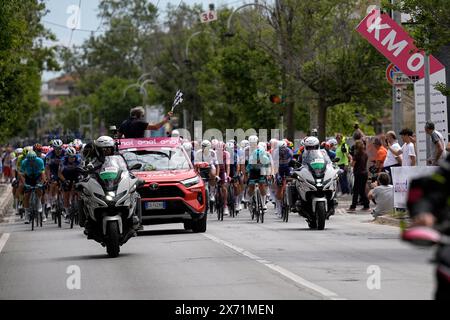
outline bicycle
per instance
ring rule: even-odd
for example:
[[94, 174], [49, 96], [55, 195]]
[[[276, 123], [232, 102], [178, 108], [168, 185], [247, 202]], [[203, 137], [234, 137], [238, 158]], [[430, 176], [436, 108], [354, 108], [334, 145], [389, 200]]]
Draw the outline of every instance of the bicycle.
[[57, 196], [56, 206], [55, 211], [55, 223], [57, 223], [59, 228], [63, 227], [62, 226], [61, 219], [62, 213], [64, 209], [63, 197], [61, 193], [61, 189], [59, 188]]
[[[291, 201], [289, 201], [289, 195], [291, 182], [291, 179], [284, 177], [282, 179], [282, 189], [281, 193], [282, 197], [281, 202], [281, 217], [283, 221], [284, 222], [288, 222], [289, 218], [290, 209], [290, 205]], [[287, 192], [286, 192], [288, 189], [289, 191]]]
[[73, 229], [74, 222], [77, 226], [79, 223], [79, 197], [78, 193], [74, 192], [71, 198], [71, 204], [69, 210], [70, 224], [70, 228]]
[[222, 180], [221, 182], [217, 176], [216, 178], [215, 197], [215, 207], [217, 215], [219, 221], [223, 221], [224, 208], [224, 204], [222, 192]]
[[43, 218], [42, 214], [43, 213], [38, 211], [38, 202], [42, 200], [37, 196], [37, 194], [36, 190], [41, 189], [43, 185], [39, 184], [35, 186], [25, 185], [25, 189], [26, 191], [30, 190], [31, 191], [30, 200], [30, 214], [29, 218], [31, 225], [31, 230], [34, 231], [35, 221], [36, 219], [36, 226], [38, 226], [42, 227]]
[[255, 186], [255, 190], [251, 199], [250, 206], [250, 210], [252, 219], [253, 221], [256, 216], [256, 222], [259, 223], [259, 221], [264, 222], [264, 209], [262, 201], [261, 192], [260, 192], [258, 183], [256, 183]]
[[210, 199], [210, 187], [209, 183], [211, 167], [207, 166], [209, 167], [199, 167], [199, 173], [201, 177], [205, 184], [205, 201], [206, 207], [205, 212], [206, 214], [214, 212], [213, 211], [213, 203]]
[[235, 204], [236, 202], [235, 189], [233, 184], [235, 180], [233, 179], [232, 178], [229, 184], [228, 183], [227, 192], [227, 205], [229, 209], [231, 218], [232, 217], [235, 217], [237, 214]]

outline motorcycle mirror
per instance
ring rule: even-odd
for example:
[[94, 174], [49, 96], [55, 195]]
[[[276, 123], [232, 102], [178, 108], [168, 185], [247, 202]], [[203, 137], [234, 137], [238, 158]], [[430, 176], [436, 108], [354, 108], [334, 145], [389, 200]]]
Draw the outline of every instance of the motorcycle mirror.
[[422, 246], [432, 246], [441, 243], [441, 234], [437, 231], [431, 228], [425, 227], [414, 227], [404, 231], [402, 234], [402, 240], [409, 242], [415, 245]]
[[139, 170], [142, 166], [142, 164], [138, 163], [134, 164], [130, 169], [131, 170]]
[[145, 181], [140, 179], [139, 178], [136, 184], [137, 188], [141, 187], [145, 185]]

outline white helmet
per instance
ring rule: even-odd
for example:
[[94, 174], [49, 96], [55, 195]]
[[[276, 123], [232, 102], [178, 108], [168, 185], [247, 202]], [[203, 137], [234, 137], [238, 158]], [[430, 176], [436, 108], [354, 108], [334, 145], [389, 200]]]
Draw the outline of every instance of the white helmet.
[[306, 150], [319, 149], [320, 143], [319, 139], [317, 137], [311, 136], [312, 137], [307, 137], [304, 141], [304, 145]]
[[192, 144], [189, 142], [184, 142], [182, 145], [185, 150], [187, 151], [191, 151], [192, 149]]
[[263, 142], [259, 142], [258, 144], [258, 148], [264, 151], [267, 151], [267, 143]]
[[16, 156], [20, 155], [21, 153], [22, 155], [23, 149], [21, 148], [17, 148], [15, 151]]
[[214, 139], [211, 140], [211, 145], [214, 150], [218, 147], [219, 141], [220, 140]]
[[176, 130], [172, 130], [171, 135], [171, 137], [179, 137], [180, 136], [180, 132], [179, 131], [175, 129]]
[[256, 146], [257, 146], [259, 140], [257, 136], [255, 135], [251, 135], [253, 136], [250, 136], [248, 140], [250, 145], [255, 147]]
[[210, 149], [212, 145], [210, 141], [208, 140], [203, 140], [201, 144], [201, 147], [205, 149]]
[[241, 148], [245, 148], [249, 145], [249, 141], [245, 139], [241, 141], [240, 144]]
[[230, 150], [234, 149], [234, 141], [228, 141], [226, 144], [226, 148]]
[[279, 148], [283, 147], [287, 147], [287, 145], [286, 141], [282, 140], [279, 140], [278, 142], [278, 146]]
[[328, 143], [329, 144], [331, 145], [329, 146], [333, 146], [337, 145], [337, 140], [333, 138], [329, 140]]
[[63, 144], [62, 140], [58, 139], [54, 139], [56, 140], [53, 140], [51, 145], [52, 145], [53, 148], [60, 148], [64, 145]]
[[68, 147], [66, 150], [66, 154], [69, 156], [76, 156], [77, 152], [75, 148], [73, 147]]
[[102, 136], [95, 140], [94, 144], [98, 154], [101, 158], [107, 155], [113, 155], [114, 153], [115, 142], [114, 142], [113, 138], [112, 138], [108, 136]]

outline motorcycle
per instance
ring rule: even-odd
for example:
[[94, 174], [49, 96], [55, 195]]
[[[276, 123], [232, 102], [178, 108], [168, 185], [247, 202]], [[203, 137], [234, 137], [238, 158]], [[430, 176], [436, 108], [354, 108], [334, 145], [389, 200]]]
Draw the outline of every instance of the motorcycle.
[[333, 215], [338, 202], [335, 200], [339, 169], [332, 163], [340, 160], [337, 158], [332, 162], [326, 153], [322, 150], [308, 150], [303, 157], [303, 161], [301, 165], [295, 161], [293, 162], [294, 172], [292, 176], [295, 182], [296, 195], [295, 208], [299, 215], [305, 218], [310, 229], [324, 230], [326, 219]]
[[[120, 156], [115, 155], [105, 157], [105, 161], [96, 167], [90, 164], [82, 171], [83, 177], [81, 181], [77, 183], [76, 189], [80, 194], [82, 206], [81, 208], [86, 218], [85, 226], [88, 239], [92, 239], [98, 242], [106, 248], [107, 252], [110, 257], [118, 257], [120, 250], [120, 246], [126, 243], [131, 237], [136, 236], [140, 223], [141, 212], [140, 195], [136, 190], [144, 184], [145, 182], [137, 178], [130, 173], [124, 159]], [[138, 169], [139, 163], [129, 169], [131, 170]]]
[[444, 223], [434, 228], [424, 227], [419, 226], [410, 228], [403, 231], [401, 235], [402, 240], [417, 246], [425, 247], [438, 246], [435, 259], [431, 261], [437, 265], [437, 274], [438, 284], [435, 298], [439, 300], [443, 299], [446, 300], [450, 299], [450, 237], [443, 232], [449, 231], [450, 223]]

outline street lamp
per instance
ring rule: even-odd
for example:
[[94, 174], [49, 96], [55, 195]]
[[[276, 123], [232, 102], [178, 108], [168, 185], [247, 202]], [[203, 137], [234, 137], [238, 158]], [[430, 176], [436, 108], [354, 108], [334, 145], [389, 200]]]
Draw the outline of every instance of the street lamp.
[[234, 35], [234, 34], [231, 30], [231, 21], [235, 13], [240, 10], [246, 7], [253, 6], [255, 6], [260, 7], [266, 9], [269, 13], [273, 13], [272, 12], [266, 5], [256, 2], [254, 3], [245, 4], [237, 8], [232, 12], [227, 21], [227, 31], [225, 34], [225, 36], [229, 37], [233, 37]]
[[192, 39], [196, 36], [202, 33], [208, 33], [214, 36], [215, 36], [215, 34], [205, 30], [201, 31], [199, 31], [192, 34], [188, 39], [186, 43], [185, 52], [185, 58], [184, 62], [186, 65], [190, 65], [191, 63], [191, 61], [189, 59], [189, 46]]

